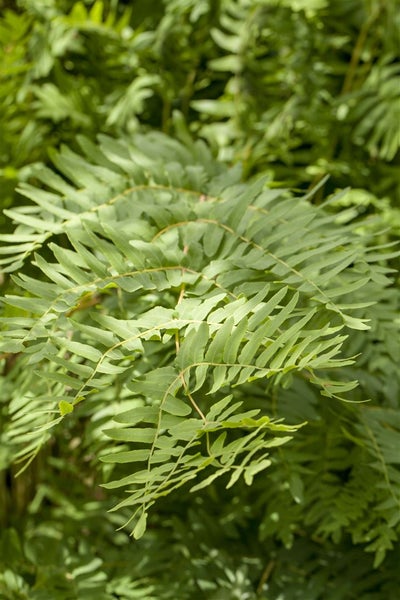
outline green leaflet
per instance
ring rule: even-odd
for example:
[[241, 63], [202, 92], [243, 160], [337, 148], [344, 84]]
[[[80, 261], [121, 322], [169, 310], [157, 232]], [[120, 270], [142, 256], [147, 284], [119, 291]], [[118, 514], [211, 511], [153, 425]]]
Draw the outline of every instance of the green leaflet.
[[[305, 378], [327, 398], [343, 398], [357, 386], [356, 378], [341, 380], [340, 369], [356, 362], [355, 354], [343, 354], [347, 326], [361, 331], [367, 328], [365, 310], [372, 300], [366, 291], [371, 282], [387, 276], [376, 259], [394, 254], [385, 244], [368, 253], [350, 227], [340, 225], [323, 209], [269, 189], [265, 177], [243, 185], [226, 170], [226, 182], [208, 155], [194, 145], [190, 150], [160, 134], [150, 134], [130, 143], [102, 137], [98, 147], [83, 142], [88, 155], [85, 160], [64, 148], [54, 159], [58, 169], [73, 185], [44, 169], [41, 180], [51, 191], [24, 186], [33, 206], [12, 211], [11, 216], [22, 230], [5, 253], [6, 265], [23, 256], [28, 269], [30, 260], [40, 275], [33, 277], [22, 270], [15, 275], [13, 292], [3, 299], [5, 314], [1, 344], [2, 352], [17, 353], [35, 367], [36, 377], [27, 394], [15, 401], [13, 439], [29, 440], [19, 455], [32, 459], [51, 431], [79, 403], [71, 418], [98, 402], [112, 407], [98, 426], [109, 449], [101, 455], [116, 477], [106, 487], [128, 489], [129, 495], [116, 506], [133, 508], [137, 521], [133, 533], [138, 538], [145, 531], [147, 510], [158, 500], [190, 481], [195, 492], [221, 477], [229, 489], [241, 478], [250, 486], [260, 472], [271, 468], [277, 447], [291, 445], [302, 422], [277, 422], [256, 399]], [[296, 500], [301, 499], [301, 484], [295, 477], [290, 485]], [[54, 236], [61, 231], [67, 233], [63, 244]], [[220, 189], [221, 196], [212, 196], [210, 191]]]
[[140, 422], [153, 423], [155, 424], [157, 422], [158, 414], [158, 410], [156, 406], [150, 406], [144, 407], [140, 406], [130, 410], [129, 410], [116, 416], [115, 419], [118, 423], [123, 423], [131, 425], [134, 425]]
[[59, 408], [61, 416], [64, 416], [72, 412], [73, 410], [73, 405], [63, 400], [60, 400], [59, 404]]

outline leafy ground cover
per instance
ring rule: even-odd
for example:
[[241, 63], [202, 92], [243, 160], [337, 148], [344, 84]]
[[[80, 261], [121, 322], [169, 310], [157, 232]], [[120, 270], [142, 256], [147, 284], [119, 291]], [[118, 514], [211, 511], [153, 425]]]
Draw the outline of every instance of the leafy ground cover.
[[400, 475], [398, 232], [399, 228], [399, 8], [397, 0], [179, 0], [150, 2], [24, 0], [0, 3], [0, 104], [1, 308], [0, 599], [223, 599], [395, 600], [399, 589]]

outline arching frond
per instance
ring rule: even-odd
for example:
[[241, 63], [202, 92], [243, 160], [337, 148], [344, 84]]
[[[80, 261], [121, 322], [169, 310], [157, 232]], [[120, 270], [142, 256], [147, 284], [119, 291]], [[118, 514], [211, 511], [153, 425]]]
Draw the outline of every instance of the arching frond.
[[[352, 226], [339, 226], [332, 215], [302, 199], [269, 189], [263, 178], [243, 185], [236, 175], [214, 164], [203, 143], [194, 144], [191, 151], [162, 135], [139, 136], [134, 145], [103, 138], [98, 148], [82, 140], [86, 159], [65, 148], [53, 159], [62, 177], [44, 169], [36, 174], [44, 187], [21, 186], [21, 190], [34, 204], [6, 212], [16, 225], [13, 246], [5, 246], [3, 263], [13, 270], [14, 292], [4, 299], [1, 352], [22, 354], [18, 360], [32, 372], [24, 394], [14, 398], [9, 405], [14, 420], [8, 436], [23, 443], [20, 456], [33, 457], [53, 427], [79, 408], [79, 404], [102, 399], [110, 387], [120, 390], [121, 407], [106, 434], [114, 441], [113, 451], [102, 459], [115, 465], [115, 480], [106, 486], [127, 489], [130, 495], [118, 506], [134, 505], [134, 515], [140, 515], [133, 532], [137, 538], [144, 532], [147, 510], [158, 499], [190, 480], [193, 492], [224, 476], [229, 488], [242, 476], [248, 485], [256, 474], [269, 466], [274, 448], [288, 443], [301, 425], [271, 419], [264, 407], [247, 409], [244, 385], [261, 380], [290, 387], [290, 377], [307, 379], [329, 398], [344, 396], [357, 382], [334, 377], [336, 369], [351, 364], [354, 358], [340, 354], [348, 329], [367, 330], [369, 320], [359, 314], [370, 302], [365, 286], [383, 270], [375, 262], [391, 252], [354, 235]], [[357, 293], [357, 304], [350, 299]]]

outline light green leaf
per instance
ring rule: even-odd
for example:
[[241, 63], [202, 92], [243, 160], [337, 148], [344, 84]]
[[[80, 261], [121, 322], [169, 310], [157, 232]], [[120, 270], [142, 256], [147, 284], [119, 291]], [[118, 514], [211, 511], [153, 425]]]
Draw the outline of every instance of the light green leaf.
[[72, 412], [74, 408], [72, 404], [63, 400], [62, 399], [59, 403], [59, 409], [61, 416], [64, 416]]

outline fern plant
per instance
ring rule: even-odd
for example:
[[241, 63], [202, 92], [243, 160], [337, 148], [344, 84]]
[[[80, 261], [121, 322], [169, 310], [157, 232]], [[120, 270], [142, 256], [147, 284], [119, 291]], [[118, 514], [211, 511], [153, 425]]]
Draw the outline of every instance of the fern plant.
[[[17, 0], [20, 14], [7, 12], [1, 17], [2, 37], [2, 111], [5, 143], [1, 163], [4, 190], [8, 189], [7, 203], [18, 201], [13, 193], [17, 180], [26, 180], [30, 175], [29, 162], [48, 159], [44, 147], [55, 147], [64, 142], [76, 150], [75, 135], [81, 132], [93, 140], [98, 132], [119, 135], [153, 127], [178, 134], [177, 111], [183, 115], [188, 130], [211, 143], [222, 161], [242, 160], [245, 173], [267, 172], [275, 179], [295, 187], [308, 187], [329, 173], [328, 191], [351, 184], [374, 194], [376, 204], [386, 195], [395, 205], [399, 187], [395, 161], [398, 153], [396, 76], [399, 28], [397, 1], [341, 0], [337, 2], [257, 1], [192, 2], [187, 0], [142, 2], [93, 1]], [[350, 179], [349, 164], [355, 165]], [[398, 212], [392, 207], [393, 216], [398, 220]]]
[[[99, 454], [108, 467], [106, 488], [127, 491], [116, 508], [131, 507], [134, 537], [144, 534], [148, 511], [159, 499], [189, 482], [194, 493], [222, 477], [228, 489], [242, 478], [249, 486], [256, 475], [271, 466], [276, 449], [295, 440], [305, 419], [290, 422], [275, 417], [268, 409], [268, 398], [303, 381], [319, 390], [327, 399], [344, 398], [358, 383], [335, 375], [355, 359], [341, 353], [347, 330], [365, 331], [369, 327], [362, 311], [371, 304], [368, 283], [389, 271], [379, 264], [391, 250], [375, 246], [368, 236], [356, 237], [353, 225], [339, 226], [324, 209], [312, 206], [307, 198], [292, 198], [287, 191], [269, 189], [263, 177], [243, 185], [238, 168], [227, 170], [216, 163], [203, 143], [198, 142], [187, 148], [160, 134], [151, 133], [130, 144], [102, 137], [99, 147], [80, 139], [85, 158], [65, 148], [53, 158], [59, 174], [42, 167], [35, 173], [43, 188], [23, 184], [20, 191], [34, 203], [5, 212], [17, 224], [13, 236], [3, 235], [3, 271], [14, 271], [3, 305], [1, 348], [5, 362], [15, 358], [17, 385], [2, 388], [9, 397], [10, 421], [5, 440], [15, 447], [15, 458], [31, 461], [63, 421], [89, 412], [91, 420], [108, 405]], [[260, 400], [260, 390], [267, 385], [266, 400]]]
[[[0, 296], [0, 597], [9, 600], [116, 600], [247, 599], [398, 600], [400, 524], [399, 449], [400, 331], [396, 245], [400, 224], [397, 202], [398, 0], [265, 0], [249, 1], [0, 0], [0, 206], [11, 210], [1, 216]], [[153, 128], [176, 133], [182, 144], [157, 134], [131, 136]], [[321, 186], [304, 198], [280, 188], [279, 180], [296, 190]], [[354, 189], [328, 197], [330, 191], [349, 185]], [[213, 151], [192, 140], [191, 135], [207, 140]]]

